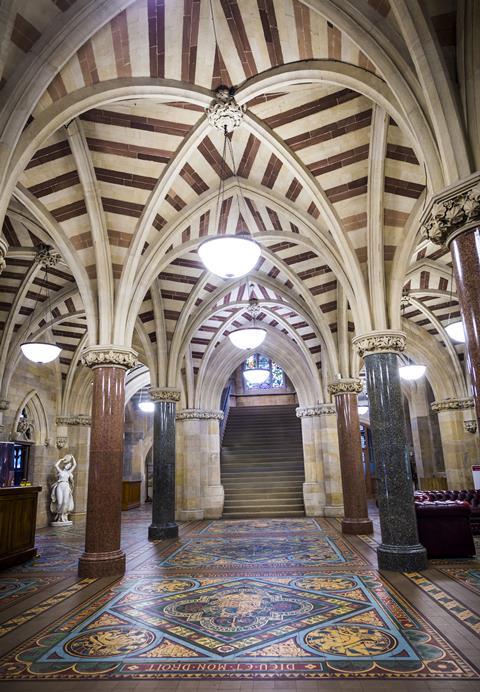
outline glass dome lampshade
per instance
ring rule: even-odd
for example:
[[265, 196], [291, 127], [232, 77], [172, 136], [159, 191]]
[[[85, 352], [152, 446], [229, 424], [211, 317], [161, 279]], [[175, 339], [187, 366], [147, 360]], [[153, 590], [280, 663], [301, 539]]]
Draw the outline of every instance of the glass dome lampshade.
[[415, 365], [411, 364], [399, 367], [399, 373], [401, 378], [408, 381], [413, 381], [419, 379], [424, 375], [426, 370], [426, 366], [422, 365]]
[[153, 401], [140, 401], [138, 405], [138, 407], [142, 412], [149, 413], [153, 412], [155, 408], [155, 405]]
[[62, 349], [55, 344], [42, 342], [23, 342], [20, 347], [22, 352], [28, 360], [37, 363], [45, 364], [54, 361], [59, 355]]
[[359, 415], [363, 415], [367, 413], [369, 409], [369, 408], [367, 405], [361, 404], [358, 407], [358, 413]]
[[249, 384], [263, 384], [268, 378], [271, 372], [267, 369], [255, 368], [243, 370], [243, 375]]
[[462, 343], [466, 343], [466, 338], [464, 326], [462, 320], [453, 322], [446, 326], [446, 331], [452, 340]]
[[266, 330], [258, 327], [253, 327], [251, 328], [237, 329], [229, 334], [229, 337], [232, 344], [238, 348], [247, 350], [250, 349], [255, 349], [263, 343], [266, 335]]
[[237, 278], [245, 275], [253, 269], [259, 259], [261, 252], [260, 246], [255, 241], [247, 236], [221, 236], [207, 240], [201, 244], [198, 250], [199, 255], [205, 267], [212, 273], [223, 278]]

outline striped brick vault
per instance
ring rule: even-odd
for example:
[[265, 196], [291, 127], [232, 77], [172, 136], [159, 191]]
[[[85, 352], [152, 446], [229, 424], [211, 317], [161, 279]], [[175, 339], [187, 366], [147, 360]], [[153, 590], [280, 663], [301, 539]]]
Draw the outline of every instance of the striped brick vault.
[[[374, 105], [365, 95], [325, 83], [289, 85], [257, 96], [245, 105], [267, 134], [260, 140], [246, 126], [234, 131], [231, 142], [241, 193], [233, 174], [234, 162], [222, 162], [223, 134], [208, 128], [156, 205], [145, 229], [141, 222], [158, 182], [204, 117], [203, 109], [185, 101], [138, 97], [101, 105], [82, 112], [76, 123], [83, 139], [100, 207], [101, 225], [110, 249], [114, 279], [118, 279], [143, 227], [140, 251], [146, 259], [160, 245], [158, 275], [145, 296], [136, 324], [135, 346], [147, 364], [159, 339], [158, 324], [163, 323], [169, 349], [180, 317], [193, 290], [199, 289], [195, 303], [189, 306], [191, 322], [225, 283], [206, 276], [195, 248], [207, 235], [249, 231], [266, 249], [252, 277], [252, 292], [266, 308], [259, 320], [305, 345], [317, 367], [321, 369], [321, 344], [313, 309], [336, 340], [339, 280], [320, 249], [312, 250], [309, 240], [316, 231], [329, 234], [324, 208], [334, 214], [365, 275], [367, 271], [368, 198], [375, 184], [383, 196], [383, 251], [387, 278], [397, 249], [403, 241], [410, 215], [425, 186], [425, 168], [419, 164], [410, 137], [391, 118], [387, 124], [382, 180], [369, 181]], [[214, 43], [208, 0], [136, 0], [92, 36], [57, 73], [31, 114], [26, 130], [49, 107], [76, 90], [110, 80], [139, 77], [174, 80], [212, 90], [221, 83], [236, 84], [276, 66], [305, 59], [329, 59], [349, 63], [381, 76], [379, 70], [341, 30], [297, 0], [292, 0], [292, 13], [283, 12], [280, 2], [221, 0], [214, 4], [218, 46]], [[61, 126], [35, 153], [18, 181], [68, 241], [94, 288], [97, 280], [95, 249], [99, 221], [92, 218], [69, 129]], [[41, 279], [35, 275], [20, 305], [13, 307], [15, 296], [25, 288], [39, 242], [54, 242], [19, 202], [13, 202], [2, 231], [10, 247], [7, 268], [0, 277], [0, 321], [3, 330], [11, 325], [10, 345], [20, 330], [41, 331]], [[414, 252], [404, 286], [426, 310], [407, 305], [403, 314], [443, 342], [427, 313], [444, 324], [460, 313], [451, 280], [451, 260], [448, 252], [423, 241]], [[55, 302], [53, 336], [62, 347], [61, 370], [64, 379], [70, 367], [77, 367], [78, 350], [86, 331], [85, 310], [71, 270], [62, 263], [51, 273], [49, 288]], [[233, 330], [248, 323], [246, 286], [242, 283], [221, 296], [189, 341], [194, 372], [198, 372], [203, 358]], [[74, 0], [23, 3], [15, 17], [10, 46], [3, 68], [3, 85], [53, 21], [76, 6]], [[455, 41], [455, 17], [448, 11], [430, 17], [449, 65]], [[399, 31], [388, 0], [369, 0], [370, 9], [393, 30]], [[227, 187], [221, 206], [215, 197], [221, 183]], [[348, 330], [354, 332], [353, 317], [347, 304]], [[160, 321], [155, 304], [164, 312]]]

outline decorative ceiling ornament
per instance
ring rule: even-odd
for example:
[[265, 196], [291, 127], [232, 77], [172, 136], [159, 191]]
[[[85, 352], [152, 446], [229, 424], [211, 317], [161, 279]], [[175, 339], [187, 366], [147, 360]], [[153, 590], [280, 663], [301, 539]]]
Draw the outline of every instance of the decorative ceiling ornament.
[[245, 111], [245, 106], [239, 106], [234, 98], [235, 88], [222, 85], [215, 90], [215, 97], [210, 106], [206, 108], [206, 112], [208, 120], [211, 126], [226, 133], [230, 133], [238, 127], [239, 127], [243, 119]]
[[[45, 364], [54, 361], [59, 355], [61, 351], [60, 347], [53, 343], [46, 342], [26, 341], [20, 345], [21, 351], [28, 360], [38, 364]], [[50, 245], [40, 244], [37, 248], [36, 256], [34, 261], [41, 266], [44, 271], [43, 287], [45, 288], [45, 297], [47, 309], [46, 316], [50, 311], [50, 301], [48, 287], [48, 269], [56, 266], [62, 257]], [[35, 312], [35, 307], [31, 314], [29, 328], [30, 332], [32, 316]], [[53, 321], [53, 315], [51, 317]]]
[[[228, 135], [241, 124], [245, 108], [237, 105], [234, 96], [234, 89], [222, 85], [216, 89], [216, 97], [213, 103], [206, 111], [210, 124], [223, 132], [224, 136], [218, 194], [216, 201], [216, 211], [213, 227], [218, 237], [211, 237], [201, 243], [198, 249], [199, 256], [207, 270], [222, 278], [237, 278], [243, 276], [253, 269], [261, 254], [260, 246], [254, 241], [248, 233], [236, 234], [233, 227], [228, 234], [227, 229], [219, 229], [222, 205], [224, 198], [224, 182], [227, 175], [226, 153], [228, 147], [231, 157], [233, 174], [241, 194], [246, 210], [247, 206], [238, 178], [231, 139]], [[240, 198], [238, 198], [239, 210], [240, 217]]]

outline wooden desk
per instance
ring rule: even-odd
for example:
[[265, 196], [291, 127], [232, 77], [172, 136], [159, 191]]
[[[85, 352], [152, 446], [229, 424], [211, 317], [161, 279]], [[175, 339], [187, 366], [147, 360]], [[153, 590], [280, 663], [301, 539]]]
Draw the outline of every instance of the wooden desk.
[[0, 488], [0, 569], [24, 562], [37, 554], [35, 544], [36, 515], [38, 495], [42, 488], [38, 486], [29, 486], [25, 487], [16, 487]]
[[122, 480], [122, 510], [126, 511], [140, 506], [141, 502], [141, 480]]

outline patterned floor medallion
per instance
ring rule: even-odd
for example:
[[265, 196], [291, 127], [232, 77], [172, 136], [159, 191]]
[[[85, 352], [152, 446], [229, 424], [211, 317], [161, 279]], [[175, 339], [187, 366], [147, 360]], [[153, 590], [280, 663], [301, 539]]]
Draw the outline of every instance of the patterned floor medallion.
[[254, 538], [225, 538], [219, 535], [214, 538], [194, 538], [183, 545], [171, 555], [162, 561], [161, 565], [168, 567], [189, 568], [205, 566], [262, 565], [291, 565], [312, 566], [341, 564], [358, 557], [351, 549], [344, 544], [340, 548], [335, 540], [320, 533], [313, 534], [292, 535], [294, 536], [259, 535]]
[[41, 590], [54, 583], [59, 581], [62, 577], [30, 577], [22, 579], [12, 576], [0, 577], [0, 611], [16, 602], [31, 596]]
[[34, 680], [46, 676], [57, 679], [216, 679], [260, 679], [270, 677], [292, 679], [344, 678], [353, 675], [366, 678], [479, 679], [475, 670], [418, 614], [372, 572], [368, 577], [345, 574], [301, 578], [169, 579], [126, 577], [117, 585], [20, 647], [0, 662], [0, 679]]

